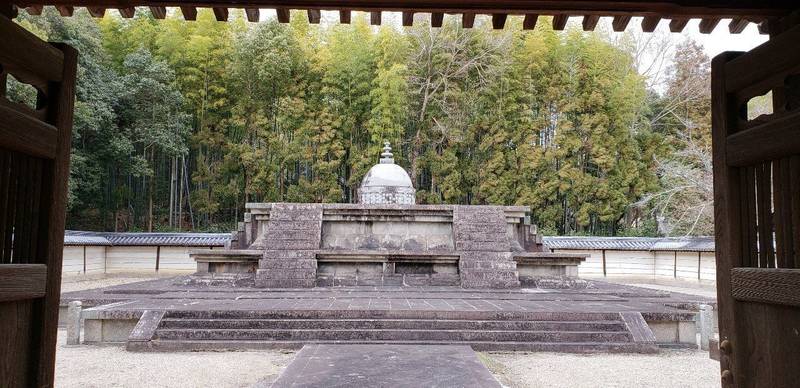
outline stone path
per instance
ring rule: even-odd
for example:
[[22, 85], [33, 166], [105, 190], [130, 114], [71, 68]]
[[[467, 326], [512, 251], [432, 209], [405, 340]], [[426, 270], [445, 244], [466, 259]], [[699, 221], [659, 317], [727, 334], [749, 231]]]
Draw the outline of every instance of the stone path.
[[340, 387], [356, 388], [361, 387], [406, 387], [410, 388], [425, 387], [453, 387], [500, 388], [501, 386], [486, 367], [479, 361], [476, 353], [468, 346], [454, 346], [376, 345], [306, 345], [271, 387], [276, 388], [327, 387], [331, 388]]

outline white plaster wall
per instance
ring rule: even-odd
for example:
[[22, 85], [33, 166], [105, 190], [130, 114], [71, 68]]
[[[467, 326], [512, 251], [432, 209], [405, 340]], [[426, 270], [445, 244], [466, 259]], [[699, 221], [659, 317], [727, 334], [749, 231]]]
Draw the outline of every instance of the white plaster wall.
[[117, 272], [155, 272], [156, 250], [156, 246], [108, 246], [106, 256], [106, 272], [110, 273]]
[[608, 277], [621, 276], [654, 276], [654, 257], [652, 252], [648, 251], [614, 251], [606, 250], [606, 273]]
[[708, 252], [703, 252], [701, 256], [700, 277], [701, 280], [709, 280], [716, 281], [716, 262], [714, 253]]
[[79, 275], [83, 273], [83, 246], [64, 246], [62, 264], [62, 276], [68, 276]]
[[677, 252], [676, 269], [676, 277], [680, 279], [690, 279], [697, 280], [699, 271], [699, 260], [697, 252]]
[[172, 271], [196, 272], [196, 264], [194, 260], [190, 258], [189, 253], [190, 250], [201, 249], [197, 247], [161, 247], [160, 249], [159, 270]]
[[106, 251], [106, 246], [86, 246], [86, 274], [100, 274], [105, 273]]
[[657, 251], [653, 253], [655, 258], [654, 265], [654, 275], [658, 277], [665, 277], [674, 278], [674, 265], [675, 259], [674, 252], [666, 251]]
[[[590, 256], [578, 266], [578, 277], [603, 277], [602, 256], [602, 251], [598, 250], [596, 251], [589, 251], [581, 252], [590, 254]], [[564, 253], [576, 253], [576, 251], [564, 250], [555, 250], [555, 252]]]

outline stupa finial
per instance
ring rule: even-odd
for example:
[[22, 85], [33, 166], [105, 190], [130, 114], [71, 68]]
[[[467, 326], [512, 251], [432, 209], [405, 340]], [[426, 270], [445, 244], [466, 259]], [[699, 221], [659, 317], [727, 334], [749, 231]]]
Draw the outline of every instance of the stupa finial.
[[381, 154], [380, 163], [383, 164], [394, 164], [394, 162], [393, 155], [391, 151], [392, 149], [389, 141], [384, 141], [384, 146]]

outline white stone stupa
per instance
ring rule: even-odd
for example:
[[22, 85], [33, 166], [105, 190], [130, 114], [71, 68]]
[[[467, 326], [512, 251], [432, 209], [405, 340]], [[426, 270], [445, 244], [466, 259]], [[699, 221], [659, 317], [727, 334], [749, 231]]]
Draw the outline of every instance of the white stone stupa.
[[390, 144], [387, 140], [383, 149], [379, 163], [373, 166], [368, 172], [363, 179], [359, 191], [359, 203], [366, 204], [406, 204], [411, 205], [415, 204], [415, 191], [408, 173], [400, 166], [394, 163], [394, 159], [391, 150]]

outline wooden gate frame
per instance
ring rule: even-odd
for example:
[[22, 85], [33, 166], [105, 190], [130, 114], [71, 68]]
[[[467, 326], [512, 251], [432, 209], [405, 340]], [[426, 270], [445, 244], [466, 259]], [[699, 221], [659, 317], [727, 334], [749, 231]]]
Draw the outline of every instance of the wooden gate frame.
[[[719, 309], [721, 376], [724, 387], [773, 387], [796, 386], [800, 380], [800, 288], [800, 84], [800, 51], [796, 45], [800, 40], [800, 25], [796, 25], [747, 53], [722, 53], [712, 61], [712, 128], [718, 304]], [[773, 93], [774, 113], [748, 121], [747, 101], [770, 91]]]
[[[52, 386], [54, 375], [64, 233], [77, 59], [78, 52], [66, 44], [47, 44], [0, 13], [0, 143], [0, 311], [3, 317], [0, 321], [0, 387]], [[37, 106], [33, 108], [5, 99], [7, 75], [38, 89]]]

